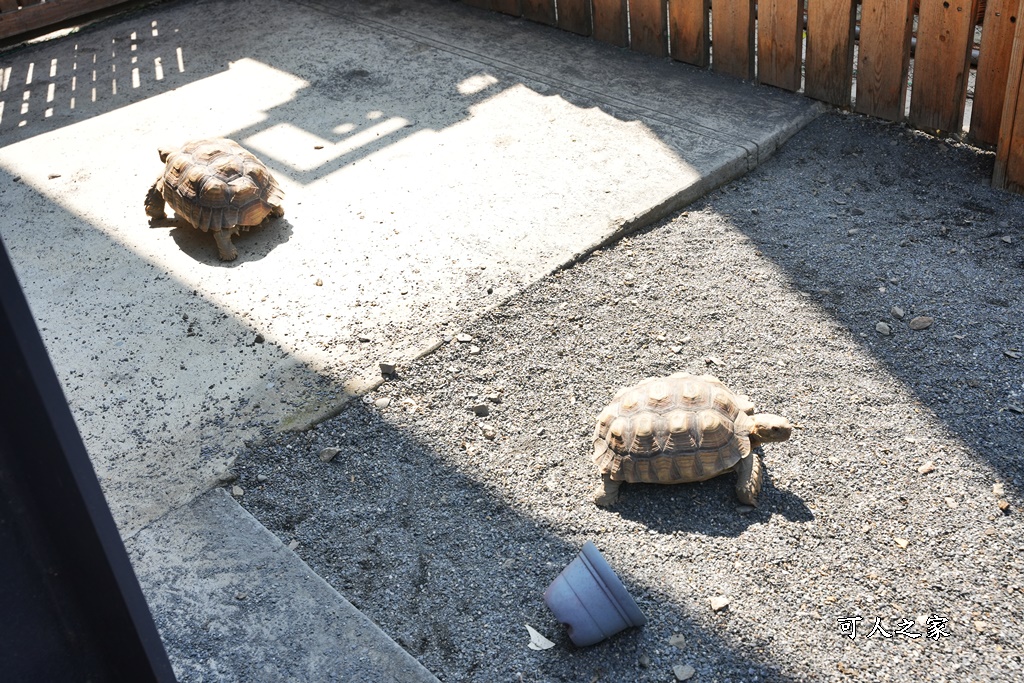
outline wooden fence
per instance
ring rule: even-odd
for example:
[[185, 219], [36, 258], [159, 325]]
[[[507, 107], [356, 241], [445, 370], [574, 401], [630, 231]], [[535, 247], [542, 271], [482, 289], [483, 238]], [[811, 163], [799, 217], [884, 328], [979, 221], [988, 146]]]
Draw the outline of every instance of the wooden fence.
[[[555, 0], [462, 0], [468, 4], [540, 22], [617, 45], [789, 90], [861, 113], [895, 121], [906, 119], [911, 126], [931, 133], [959, 135], [963, 127], [968, 90], [973, 77], [973, 92], [968, 141], [997, 147], [993, 184], [1024, 193], [1024, 0], [713, 0]], [[0, 0], [0, 40], [33, 31], [125, 2], [121, 0]]]
[[976, 144], [997, 146], [994, 185], [1024, 192], [1024, 0], [740, 0], [462, 0], [467, 4], [522, 17], [634, 50], [712, 69], [732, 76], [782, 88], [861, 113], [894, 121], [906, 120], [913, 127], [937, 135], [959, 135], [963, 129], [969, 84], [974, 81], [968, 140]]
[[0, 0], [0, 41], [19, 35], [38, 31], [86, 14], [108, 8], [125, 2], [125, 0]]

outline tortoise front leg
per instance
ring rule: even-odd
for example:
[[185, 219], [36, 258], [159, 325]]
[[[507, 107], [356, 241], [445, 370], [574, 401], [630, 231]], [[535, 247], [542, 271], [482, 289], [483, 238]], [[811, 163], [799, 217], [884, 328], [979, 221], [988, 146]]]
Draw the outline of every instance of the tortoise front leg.
[[220, 260], [225, 261], [234, 261], [237, 257], [237, 251], [231, 241], [231, 231], [226, 229], [214, 230], [213, 234], [217, 244]]
[[166, 218], [165, 207], [165, 202], [162, 196], [162, 174], [153, 184], [147, 192], [145, 203], [145, 210], [148, 217], [155, 219], [161, 219]]
[[599, 506], [609, 506], [614, 504], [618, 499], [618, 494], [622, 481], [612, 480], [609, 474], [602, 474], [602, 483], [596, 487], [593, 493], [595, 504]]
[[756, 507], [758, 506], [758, 497], [761, 490], [763, 470], [758, 454], [751, 451], [748, 456], [741, 459], [737, 466], [737, 473], [736, 494], [741, 503]]

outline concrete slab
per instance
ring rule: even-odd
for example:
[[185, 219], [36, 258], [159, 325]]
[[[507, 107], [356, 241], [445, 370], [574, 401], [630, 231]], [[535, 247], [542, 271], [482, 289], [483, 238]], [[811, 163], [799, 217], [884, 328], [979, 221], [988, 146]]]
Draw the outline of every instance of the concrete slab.
[[[173, 566], [205, 586], [188, 543], [214, 520], [192, 502], [225, 476], [236, 448], [266, 429], [299, 428], [335, 410], [341, 402], [380, 381], [379, 361], [406, 363], [459, 330], [459, 324], [582, 254], [674, 209], [753, 167], [821, 110], [807, 100], [450, 2], [293, 2], [212, 0], [161, 5], [55, 40], [0, 54], [0, 235], [9, 251], [122, 534], [131, 543], [147, 595], [158, 608], [177, 668], [196, 680], [220, 676], [172, 645], [196, 623], [189, 616], [216, 609], [215, 602], [174, 602], [155, 567]], [[212, 135], [233, 137], [268, 162], [286, 192], [286, 218], [234, 240], [241, 256], [229, 265], [218, 261], [212, 237], [186, 227], [149, 227], [142, 210], [143, 196], [160, 169], [157, 147]], [[220, 556], [226, 567], [244, 565], [242, 555], [272, 551], [258, 531]], [[318, 661], [316, 651], [304, 650], [295, 660]]]

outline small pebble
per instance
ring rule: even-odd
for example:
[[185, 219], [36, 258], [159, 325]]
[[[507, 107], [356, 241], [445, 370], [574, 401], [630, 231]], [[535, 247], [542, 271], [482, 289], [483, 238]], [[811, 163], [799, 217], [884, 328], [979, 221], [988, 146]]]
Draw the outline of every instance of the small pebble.
[[747, 514], [755, 510], [754, 506], [746, 505], [738, 505], [735, 510], [740, 514]]
[[864, 210], [857, 207], [855, 207], [850, 209], [850, 214], [854, 216], [860, 216], [864, 215], [865, 211]]
[[395, 374], [397, 369], [396, 363], [392, 362], [380, 362], [379, 366], [382, 376], [387, 377], [391, 376]]
[[493, 393], [486, 396], [487, 400], [491, 401], [493, 403], [498, 404], [502, 403], [502, 399], [501, 394]]
[[949, 497], [945, 497], [945, 501], [947, 505], [950, 509], [958, 509], [959, 505], [953, 498]]
[[1000, 482], [995, 482], [992, 487], [992, 493], [996, 496], [1000, 496], [1004, 495], [1004, 485]]
[[682, 350], [683, 347], [678, 345], [673, 345], [675, 346], [670, 346], [670, 351], [675, 354], [679, 354]]
[[238, 592], [234, 595], [235, 599], [241, 601], [247, 599], [247, 594], [243, 592]]
[[485, 424], [481, 426], [482, 435], [489, 440], [494, 440], [496, 437], [496, 431], [493, 425]]
[[638, 659], [638, 663], [640, 667], [646, 669], [650, 668], [652, 664], [651, 660], [649, 656], [645, 654], [641, 654]]
[[482, 417], [489, 415], [489, 407], [485, 404], [479, 403], [474, 405], [469, 409], [476, 415]]
[[1000, 511], [1005, 514], [1008, 514], [1010, 509], [1010, 505], [1008, 501], [1004, 499], [1000, 499], [997, 504]]
[[464, 333], [460, 333], [454, 338], [460, 343], [468, 343], [472, 341], [472, 336], [468, 334]]
[[728, 606], [730, 602], [728, 598], [724, 596], [718, 596], [710, 598], [710, 605], [713, 611], [717, 612], [723, 610]]
[[328, 447], [320, 450], [319, 455], [320, 460], [324, 462], [329, 462], [335, 458], [341, 451], [341, 449], [336, 447]]
[[323, 287], [323, 283], [322, 279], [318, 278], [315, 282], [315, 286], [321, 287], [322, 285]]
[[894, 318], [902, 320], [904, 318], [905, 314], [904, 310], [900, 307], [895, 305], [890, 309], [890, 315]]
[[387, 397], [383, 397], [375, 400], [374, 405], [379, 409], [383, 409], [388, 407], [391, 403], [391, 399]]
[[297, 540], [293, 540], [289, 542], [288, 546], [289, 550], [295, 551], [300, 545], [298, 541]]
[[481, 352], [481, 348], [475, 345], [471, 345], [469, 349], [469, 354], [472, 355], [479, 355]]
[[934, 318], [927, 316], [919, 316], [912, 319], [909, 324], [910, 329], [915, 330], [923, 330], [931, 327], [934, 322]]
[[876, 332], [884, 336], [889, 336], [892, 331], [891, 326], [884, 322], [878, 322], [875, 327]]
[[932, 472], [936, 469], [934, 461], [929, 460], [924, 463], [919, 467], [917, 471], [921, 474], [927, 474]]
[[906, 539], [896, 537], [898, 538], [894, 538], [895, 543], [902, 549], [906, 549], [909, 545], [909, 541]]
[[243, 488], [237, 485], [234, 485], [231, 490], [232, 496], [237, 498], [243, 496], [244, 492]]
[[1001, 241], [1008, 244], [1012, 243], [1013, 241], [1012, 237], [1008, 235], [1006, 235], [1001, 237]]
[[364, 343], [370, 342], [371, 338], [365, 335], [359, 335], [357, 338], [359, 342]]
[[674, 647], [679, 648], [683, 648], [686, 643], [686, 638], [681, 634], [675, 634], [669, 638], [669, 644]]
[[264, 335], [257, 333], [254, 338], [254, 343], [258, 344], [262, 344], [266, 341]]
[[268, 480], [268, 476], [264, 474], [258, 474], [256, 478], [258, 482], [263, 483], [267, 481]]
[[677, 680], [682, 681], [688, 680], [694, 676], [695, 670], [691, 665], [674, 665], [673, 671]]
[[1012, 349], [1004, 350], [1004, 355], [1010, 358], [1017, 359], [1021, 358], [1022, 356], [1021, 352]]

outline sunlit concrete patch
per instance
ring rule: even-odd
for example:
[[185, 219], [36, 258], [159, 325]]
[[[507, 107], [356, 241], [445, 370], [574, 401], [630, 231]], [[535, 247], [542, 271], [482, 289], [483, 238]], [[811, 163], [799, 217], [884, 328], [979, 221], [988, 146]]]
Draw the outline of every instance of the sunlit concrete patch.
[[[702, 101], [690, 81], [698, 72], [681, 69], [628, 95], [601, 96], [603, 70], [572, 84], [537, 71], [479, 59], [454, 45], [354, 22], [295, 4], [282, 13], [275, 2], [258, 1], [244, 14], [231, 2], [180, 5], [67, 39], [73, 46], [37, 45], [0, 64], [4, 80], [4, 121], [0, 123], [0, 192], [5, 222], [0, 227], [123, 535], [127, 536], [207, 489], [224, 475], [237, 448], [266, 428], [301, 427], [335, 410], [345, 398], [381, 381], [378, 362], [407, 363], [471, 317], [588, 250], [685, 202], [747, 169], [764, 130], [745, 131], [753, 105], [744, 100], [739, 124], [714, 128], [650, 109], [659, 89], [683, 89], [692, 104]], [[218, 261], [212, 236], [186, 227], [150, 227], [142, 209], [145, 192], [161, 170], [156, 148], [207, 136], [233, 137], [264, 159], [284, 188], [286, 215], [235, 239], [240, 259], [227, 265]], [[9, 129], [13, 98], [24, 85], [32, 106], [52, 96], [53, 116], [25, 116]], [[784, 101], [788, 134], [810, 118], [811, 107]], [[622, 55], [610, 49], [592, 58], [614, 63]], [[781, 99], [771, 92], [762, 107], [773, 111]], [[758, 101], [760, 92], [747, 87], [740, 95]], [[470, 41], [474, 26], [450, 42]], [[43, 68], [60, 52], [57, 70]], [[273, 28], [275, 40], [257, 39]], [[147, 36], [148, 25], [167, 29]]]

